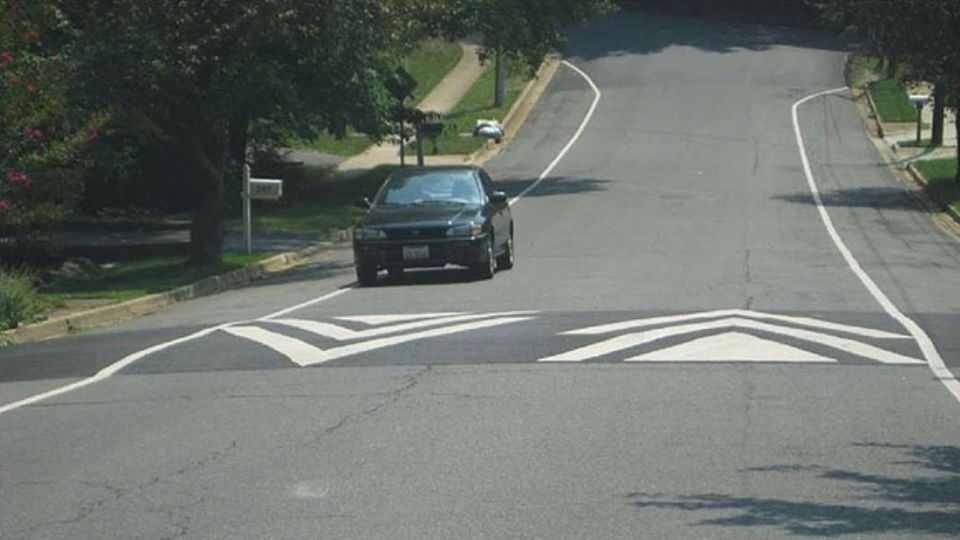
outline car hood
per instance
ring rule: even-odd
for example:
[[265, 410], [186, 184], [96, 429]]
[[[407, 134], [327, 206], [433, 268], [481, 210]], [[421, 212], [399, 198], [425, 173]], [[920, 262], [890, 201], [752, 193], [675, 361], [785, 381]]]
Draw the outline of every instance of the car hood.
[[372, 208], [361, 221], [361, 225], [385, 228], [416, 227], [431, 227], [448, 226], [459, 223], [466, 223], [472, 221], [480, 212], [482, 207], [478, 205], [450, 206], [412, 206], [390, 207], [379, 206]]

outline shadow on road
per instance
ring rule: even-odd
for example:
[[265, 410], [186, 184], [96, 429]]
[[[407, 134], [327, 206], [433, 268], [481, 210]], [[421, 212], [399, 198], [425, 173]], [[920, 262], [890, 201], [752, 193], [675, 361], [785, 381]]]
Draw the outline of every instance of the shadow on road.
[[845, 50], [843, 43], [832, 33], [812, 30], [774, 26], [766, 26], [712, 19], [656, 15], [636, 10], [624, 9], [585, 29], [574, 29], [564, 52], [565, 56], [585, 60], [636, 54], [650, 54], [659, 52], [671, 47], [691, 47], [717, 53], [728, 53], [746, 49], [755, 51], [766, 50], [776, 46], [798, 47], [831, 50]]
[[[864, 187], [859, 188], [834, 190], [822, 193], [821, 197], [824, 205], [828, 207], [851, 208], [871, 208], [887, 210], [922, 211], [921, 206], [901, 188], [891, 187]], [[815, 200], [809, 192], [799, 192], [772, 197], [775, 199], [793, 203], [815, 205]]]
[[712, 516], [698, 520], [697, 525], [735, 527], [778, 527], [792, 535], [831, 537], [855, 534], [887, 534], [923, 537], [937, 535], [954, 537], [960, 534], [960, 447], [951, 446], [898, 445], [875, 443], [855, 443], [853, 448], [895, 452], [907, 458], [889, 462], [887, 466], [906, 466], [911, 468], [911, 476], [894, 476], [822, 467], [793, 465], [751, 468], [741, 472], [751, 475], [783, 475], [778, 481], [790, 482], [792, 475], [814, 475], [821, 480], [844, 483], [844, 490], [859, 490], [860, 505], [804, 500], [794, 500], [710, 494], [670, 497], [659, 494], [632, 493], [628, 495], [633, 505], [640, 509], [653, 508], [708, 513]]
[[[541, 197], [561, 195], [568, 195], [602, 191], [610, 181], [604, 180], [585, 178], [559, 177], [548, 177], [534, 189], [523, 197]], [[535, 182], [537, 178], [513, 179], [509, 178], [497, 181], [497, 188], [505, 192], [511, 197], [516, 196]]]

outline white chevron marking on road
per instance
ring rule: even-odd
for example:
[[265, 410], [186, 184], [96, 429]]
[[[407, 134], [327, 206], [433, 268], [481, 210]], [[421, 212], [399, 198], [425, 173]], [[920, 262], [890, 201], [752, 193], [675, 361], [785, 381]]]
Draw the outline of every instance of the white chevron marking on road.
[[923, 361], [908, 357], [860, 342], [812, 331], [780, 326], [737, 317], [732, 317], [714, 321], [663, 328], [618, 336], [601, 342], [556, 355], [540, 359], [539, 362], [578, 362], [601, 356], [675, 336], [710, 330], [733, 328], [752, 329], [797, 338], [826, 346], [887, 364], [923, 364]]
[[598, 335], [632, 329], [696, 320], [727, 317], [737, 317], [786, 322], [802, 326], [831, 330], [868, 337], [884, 339], [910, 339], [910, 336], [863, 327], [841, 324], [804, 317], [789, 316], [739, 309], [728, 309], [707, 312], [632, 320], [589, 327], [565, 332], [561, 335]]
[[356, 322], [374, 326], [391, 323], [417, 320], [431, 318], [435, 318], [452, 316], [464, 314], [463, 312], [444, 312], [442, 313], [395, 314], [381, 315], [353, 316], [344, 316], [334, 317], [335, 319], [350, 322]]
[[272, 349], [285, 356], [291, 361], [301, 366], [308, 365], [311, 360], [322, 354], [323, 350], [298, 339], [287, 336], [254, 326], [233, 326], [224, 328], [222, 330], [233, 335], [254, 341]]
[[719, 335], [703, 337], [686, 343], [640, 355], [626, 360], [632, 362], [762, 362], [785, 363], [836, 363], [836, 360], [791, 346], [739, 332], [730, 332]]
[[464, 314], [430, 319], [379, 327], [357, 331], [327, 322], [298, 319], [273, 319], [268, 322], [296, 328], [322, 336], [342, 341], [362, 339], [397, 333], [429, 327], [495, 317], [523, 315], [528, 315], [536, 313], [531, 311], [472, 314]]
[[414, 333], [376, 339], [343, 346], [322, 351], [317, 357], [304, 365], [313, 365], [327, 362], [340, 358], [412, 341], [428, 338], [493, 327], [532, 319], [532, 317], [503, 317], [426, 330]]
[[[533, 319], [529, 316], [498, 316], [502, 315], [528, 315], [536, 312], [506, 312], [446, 318], [447, 322], [458, 322], [462, 324], [428, 329], [423, 331], [388, 337], [383, 337], [327, 349], [323, 349], [294, 338], [255, 326], [234, 326], [222, 328], [222, 330], [238, 337], [245, 338], [265, 346], [285, 356], [292, 362], [302, 367], [320, 364], [341, 358], [412, 341], [498, 326]], [[395, 325], [405, 327], [410, 330], [410, 325]], [[265, 322], [281, 322], [279, 319]], [[365, 337], [379, 334], [366, 334]], [[299, 321], [305, 323], [314, 321]]]

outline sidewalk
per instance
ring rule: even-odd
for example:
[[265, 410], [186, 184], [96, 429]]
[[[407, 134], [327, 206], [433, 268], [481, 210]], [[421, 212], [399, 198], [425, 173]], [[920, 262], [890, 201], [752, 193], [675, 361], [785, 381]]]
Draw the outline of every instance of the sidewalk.
[[[484, 68], [480, 65], [478, 56], [479, 46], [468, 42], [461, 43], [463, 54], [460, 61], [417, 106], [420, 110], [446, 114], [456, 106], [478, 78], [482, 75]], [[341, 172], [369, 169], [379, 165], [399, 163], [399, 144], [394, 140], [369, 147], [365, 152], [339, 163], [337, 170]], [[427, 164], [462, 164], [465, 157], [454, 155], [424, 157]], [[407, 155], [408, 160], [416, 160], [415, 155]]]

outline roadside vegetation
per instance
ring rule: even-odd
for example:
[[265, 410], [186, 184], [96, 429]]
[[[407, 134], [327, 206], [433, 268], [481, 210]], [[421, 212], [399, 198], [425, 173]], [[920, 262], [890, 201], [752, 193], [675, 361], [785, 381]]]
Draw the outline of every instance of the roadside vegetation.
[[[472, 86], [455, 108], [443, 118], [444, 127], [443, 132], [439, 138], [424, 141], [424, 155], [444, 155], [469, 154], [479, 149], [486, 143], [488, 139], [472, 136], [477, 119], [495, 119], [502, 122], [531, 78], [526, 66], [508, 62], [504, 102], [502, 106], [497, 107], [490, 89], [493, 88], [495, 77], [495, 65], [488, 61], [481, 76]], [[415, 153], [415, 145], [411, 144], [408, 151]]]
[[[418, 83], [413, 92], [413, 103], [418, 102], [431, 92], [449, 71], [455, 67], [462, 57], [463, 50], [459, 43], [452, 42], [437, 38], [429, 38], [422, 41], [408, 54], [401, 59], [400, 63], [413, 77]], [[363, 152], [373, 144], [372, 138], [349, 128], [343, 136], [336, 136], [327, 132], [323, 132], [308, 140], [297, 138], [291, 139], [289, 144], [294, 148], [311, 150], [344, 157], [351, 157]]]
[[103, 299], [120, 301], [168, 290], [190, 284], [201, 279], [238, 269], [267, 258], [273, 254], [256, 252], [249, 255], [229, 253], [220, 262], [202, 265], [190, 264], [186, 257], [147, 257], [112, 263], [91, 273], [71, 278], [58, 279], [39, 290], [39, 297], [45, 305], [56, 307], [70, 300]]
[[915, 123], [917, 119], [917, 110], [910, 102], [901, 80], [897, 78], [872, 81], [867, 87], [870, 92], [882, 121], [890, 123]]
[[918, 161], [914, 165], [927, 181], [927, 191], [934, 200], [945, 206], [949, 206], [960, 213], [960, 183], [956, 182], [957, 172], [957, 162], [952, 158], [925, 161]]
[[32, 276], [28, 273], [21, 271], [0, 269], [0, 330], [14, 328], [22, 322], [33, 322], [44, 309], [44, 304], [33, 287]]

